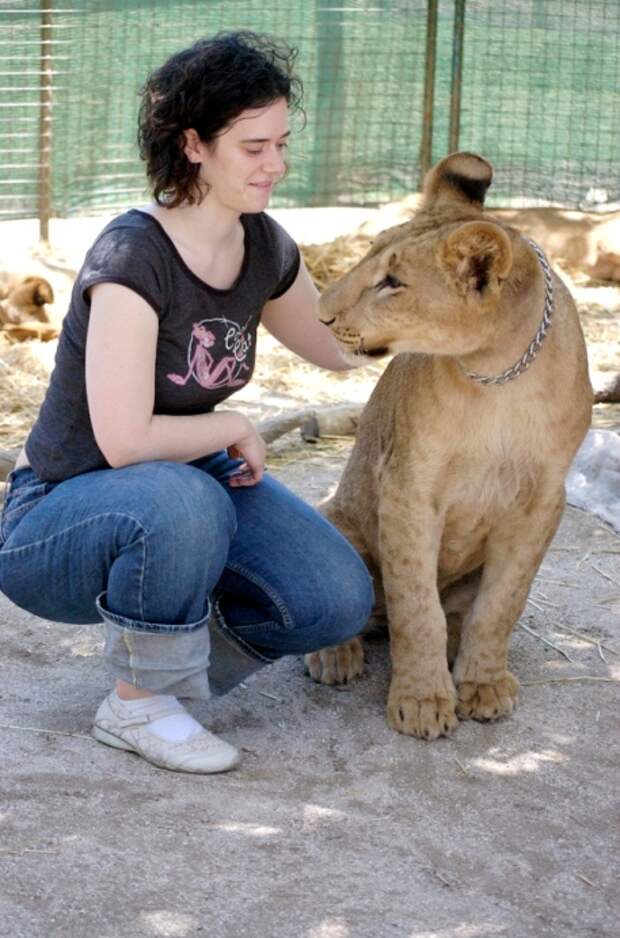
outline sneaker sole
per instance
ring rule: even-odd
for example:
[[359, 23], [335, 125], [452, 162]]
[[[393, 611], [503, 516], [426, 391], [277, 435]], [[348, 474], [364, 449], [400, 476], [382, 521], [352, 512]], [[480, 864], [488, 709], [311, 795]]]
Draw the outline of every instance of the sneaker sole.
[[101, 742], [114, 748], [133, 753], [141, 757], [146, 761], [158, 767], [169, 771], [184, 772], [190, 774], [216, 774], [229, 771], [237, 766], [241, 760], [238, 754], [232, 762], [221, 767], [200, 770], [170, 766], [147, 757], [134, 747], [121, 738], [103, 729], [96, 724], [94, 724], [91, 731], [94, 738]]
[[99, 741], [112, 747], [126, 751], [137, 752], [137, 750], [121, 738], [112, 734], [95, 724], [92, 728], [92, 735]]

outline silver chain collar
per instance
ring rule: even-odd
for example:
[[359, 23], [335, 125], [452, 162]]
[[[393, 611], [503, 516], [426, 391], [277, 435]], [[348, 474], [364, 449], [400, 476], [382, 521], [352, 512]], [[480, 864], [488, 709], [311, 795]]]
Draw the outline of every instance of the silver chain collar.
[[527, 237], [523, 236], [536, 252], [542, 269], [545, 285], [545, 296], [543, 317], [537, 333], [524, 354], [514, 365], [499, 375], [493, 376], [486, 376], [472, 372], [464, 372], [469, 378], [483, 385], [494, 385], [503, 384], [517, 377], [526, 370], [536, 356], [540, 348], [549, 328], [554, 307], [554, 294], [551, 270], [544, 252], [534, 241]]

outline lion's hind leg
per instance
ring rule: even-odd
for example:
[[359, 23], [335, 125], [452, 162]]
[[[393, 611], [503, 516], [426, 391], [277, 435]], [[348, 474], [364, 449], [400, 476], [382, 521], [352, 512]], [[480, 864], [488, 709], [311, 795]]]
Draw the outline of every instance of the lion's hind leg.
[[330, 685], [346, 684], [363, 674], [364, 666], [364, 648], [362, 639], [357, 636], [342, 644], [324, 648], [306, 655], [304, 660], [307, 672], [313, 679], [319, 683]]
[[449, 667], [451, 668], [457, 656], [460, 644], [462, 622], [472, 606], [479, 589], [481, 578], [481, 570], [477, 570], [445, 588], [441, 593], [441, 604], [446, 616], [447, 630], [447, 658]]
[[[362, 675], [364, 670], [364, 646], [361, 636], [357, 636], [339, 645], [326, 647], [306, 655], [304, 659], [307, 673], [317, 682], [329, 685], [346, 684]], [[375, 581], [377, 581], [376, 571], [362, 537], [353, 524], [331, 500], [320, 505], [320, 511], [347, 539], [358, 552], [365, 562]]]

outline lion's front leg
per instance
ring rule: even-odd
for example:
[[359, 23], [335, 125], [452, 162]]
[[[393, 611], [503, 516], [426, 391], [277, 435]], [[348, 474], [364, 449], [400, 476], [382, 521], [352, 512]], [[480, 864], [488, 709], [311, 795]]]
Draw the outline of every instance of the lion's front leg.
[[530, 587], [543, 556], [557, 528], [564, 505], [563, 490], [560, 496], [552, 497], [519, 523], [510, 525], [507, 530], [498, 530], [489, 536], [483, 574], [478, 595], [472, 609], [463, 622], [460, 645], [453, 672], [458, 695], [457, 713], [461, 719], [494, 720], [511, 713], [517, 703], [518, 681], [507, 668], [508, 649], [512, 630], [525, 605]]
[[445, 674], [393, 673], [387, 704], [387, 717], [389, 725], [396, 731], [428, 740], [433, 740], [441, 736], [447, 736], [456, 726], [458, 722], [455, 712], [456, 695], [450, 674], [447, 670]]
[[387, 705], [387, 716], [390, 726], [399, 732], [430, 740], [448, 734], [458, 723], [455, 713], [456, 693], [447, 664], [446, 648], [447, 638], [446, 621], [441, 605], [436, 583], [439, 533], [431, 513], [419, 512], [414, 519], [403, 507], [399, 496], [390, 498], [390, 490], [386, 484], [379, 515], [380, 548], [383, 581], [388, 614], [392, 667], [392, 676]]

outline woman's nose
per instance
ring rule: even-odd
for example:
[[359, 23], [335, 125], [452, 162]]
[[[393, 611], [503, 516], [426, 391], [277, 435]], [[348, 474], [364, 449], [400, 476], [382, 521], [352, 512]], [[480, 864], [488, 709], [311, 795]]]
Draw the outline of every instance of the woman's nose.
[[267, 160], [265, 164], [265, 169], [271, 172], [282, 174], [286, 170], [286, 165], [282, 151], [278, 149], [268, 151]]

